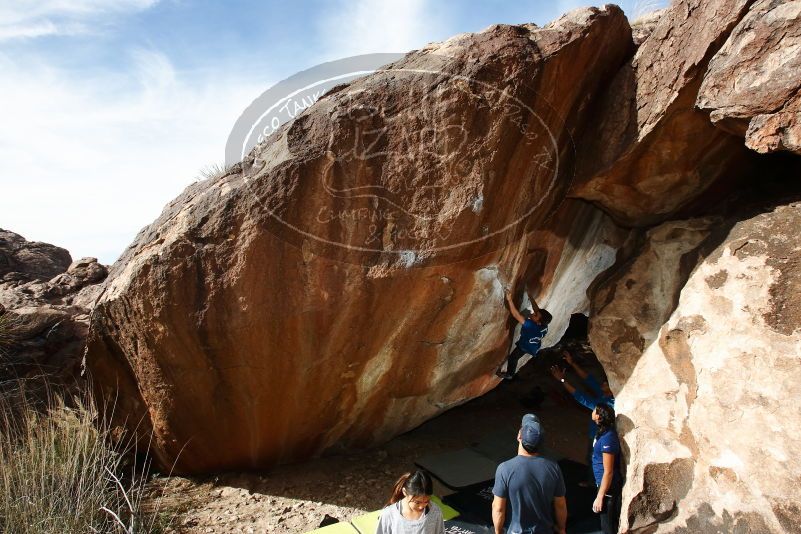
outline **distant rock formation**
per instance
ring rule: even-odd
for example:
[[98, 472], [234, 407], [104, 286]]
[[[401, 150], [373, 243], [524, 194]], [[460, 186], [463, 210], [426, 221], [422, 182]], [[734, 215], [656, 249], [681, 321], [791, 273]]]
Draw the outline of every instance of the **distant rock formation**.
[[660, 9], [649, 13], [631, 22], [633, 43], [638, 46], [642, 44], [645, 40], [653, 31], [656, 27], [661, 17], [664, 15], [665, 9]]
[[77, 371], [84, 351], [91, 307], [107, 274], [107, 269], [94, 258], [86, 258], [73, 262], [67, 250], [49, 244], [28, 241], [18, 234], [0, 229], [0, 314], [8, 314], [9, 324], [13, 326], [13, 344], [0, 359], [0, 375], [6, 378], [43, 374], [70, 380]]
[[0, 279], [3, 283], [20, 282], [27, 282], [33, 280], [45, 281], [65, 271], [72, 261], [68, 251], [62, 248], [45, 243], [35, 242], [29, 242], [19, 235], [12, 232], [0, 229]]
[[112, 269], [93, 310], [86, 359], [102, 398], [117, 399], [113, 422], [149, 441], [160, 465], [191, 473], [269, 466], [344, 447], [379, 443], [497, 385], [493, 371], [510, 346], [514, 326], [502, 301], [505, 285], [525, 304], [524, 285], [555, 317], [545, 344], [555, 343], [576, 311], [590, 314], [590, 338], [615, 390], [628, 472], [622, 528], [624, 532], [780, 532], [800, 523], [801, 500], [792, 493], [798, 479], [796, 433], [801, 415], [789, 399], [799, 378], [799, 316], [796, 305], [800, 210], [798, 202], [798, 2], [731, 0], [680, 0], [633, 31], [617, 6], [576, 10], [545, 27], [500, 25], [427, 46], [380, 71], [330, 90], [293, 122], [282, 127], [224, 175], [192, 185], [144, 229]]

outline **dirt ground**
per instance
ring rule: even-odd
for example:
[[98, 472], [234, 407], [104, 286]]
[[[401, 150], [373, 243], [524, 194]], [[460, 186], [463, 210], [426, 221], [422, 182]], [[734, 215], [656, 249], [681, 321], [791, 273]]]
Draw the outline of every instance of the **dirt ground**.
[[[403, 472], [413, 469], [415, 460], [427, 454], [460, 449], [474, 444], [488, 434], [505, 430], [514, 444], [522, 414], [532, 411], [540, 417], [546, 432], [547, 446], [559, 455], [582, 462], [588, 446], [587, 427], [590, 413], [575, 402], [548, 372], [549, 365], [559, 360], [558, 351], [541, 351], [536, 361], [524, 366], [516, 380], [504, 382], [488, 394], [451, 410], [378, 448], [315, 459], [304, 463], [282, 466], [263, 473], [232, 473], [207, 478], [155, 477], [149, 485], [150, 504], [172, 518], [170, 533], [302, 533], [317, 528], [326, 515], [345, 520], [382, 507], [394, 483]], [[541, 404], [535, 410], [525, 399], [537, 385], [544, 395]], [[584, 361], [591, 368], [596, 365], [591, 356]], [[581, 383], [577, 377], [568, 375], [573, 384]]]

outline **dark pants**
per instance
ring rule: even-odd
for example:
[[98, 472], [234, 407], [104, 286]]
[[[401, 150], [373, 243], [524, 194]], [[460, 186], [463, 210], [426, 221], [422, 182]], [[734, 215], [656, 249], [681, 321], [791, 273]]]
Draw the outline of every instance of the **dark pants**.
[[522, 356], [527, 353], [520, 348], [516, 346], [512, 353], [508, 356], [507, 361], [507, 373], [514, 375], [517, 369], [517, 365]]
[[600, 515], [600, 520], [603, 534], [617, 534], [619, 525], [619, 521], [621, 509], [621, 499], [622, 487], [612, 487], [607, 493], [604, 499], [604, 508]]

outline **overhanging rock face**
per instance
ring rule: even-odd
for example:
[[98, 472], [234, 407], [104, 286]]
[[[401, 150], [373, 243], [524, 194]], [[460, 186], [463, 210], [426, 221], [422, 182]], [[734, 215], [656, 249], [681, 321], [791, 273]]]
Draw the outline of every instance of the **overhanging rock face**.
[[572, 311], [587, 311], [586, 287], [609, 265], [626, 234], [589, 204], [564, 199], [572, 181], [576, 136], [589, 126], [585, 108], [631, 54], [631, 30], [619, 7], [577, 10], [544, 28], [496, 25], [478, 34], [465, 34], [410, 54], [387, 69], [330, 91], [290, 125], [284, 126], [223, 177], [188, 187], [136, 240], [114, 266], [93, 314], [86, 361], [104, 398], [117, 399], [114, 420], [146, 440], [153, 434], [152, 450], [162, 466], [188, 472], [257, 467], [301, 459], [332, 447], [378, 443], [409, 429], [444, 410], [486, 392], [498, 383], [492, 372], [508, 351], [511, 322], [503, 301], [503, 284], [524, 278], [542, 305], [559, 307], [548, 342], [559, 338]]
[[710, 59], [722, 46], [732, 29], [748, 12], [750, 0], [687, 0], [672, 3], [661, 15], [653, 30], [640, 45], [635, 55], [619, 72], [593, 110], [594, 129], [586, 130], [579, 144], [577, 178], [571, 195], [596, 203], [623, 224], [633, 226], [647, 226], [669, 219], [723, 177], [744, 171], [743, 159], [748, 156], [742, 140], [714, 126], [705, 112], [695, 109], [696, 98]]
[[748, 147], [762, 154], [785, 149], [801, 155], [801, 53], [801, 2], [761, 0], [754, 3], [747, 15], [740, 21], [725, 44], [712, 60], [699, 92], [697, 106], [710, 113], [711, 120], [722, 129], [745, 138]]

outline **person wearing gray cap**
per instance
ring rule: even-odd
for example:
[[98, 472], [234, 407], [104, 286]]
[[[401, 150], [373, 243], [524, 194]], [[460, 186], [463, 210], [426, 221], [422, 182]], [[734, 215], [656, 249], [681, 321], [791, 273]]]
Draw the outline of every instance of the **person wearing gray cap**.
[[495, 534], [532, 534], [551, 533], [566, 534], [567, 508], [565, 496], [566, 490], [564, 480], [558, 464], [541, 456], [539, 451], [543, 441], [544, 432], [538, 418], [533, 414], [526, 414], [523, 418], [517, 438], [518, 442], [518, 455], [500, 464], [497, 468], [493, 490], [492, 516]]

